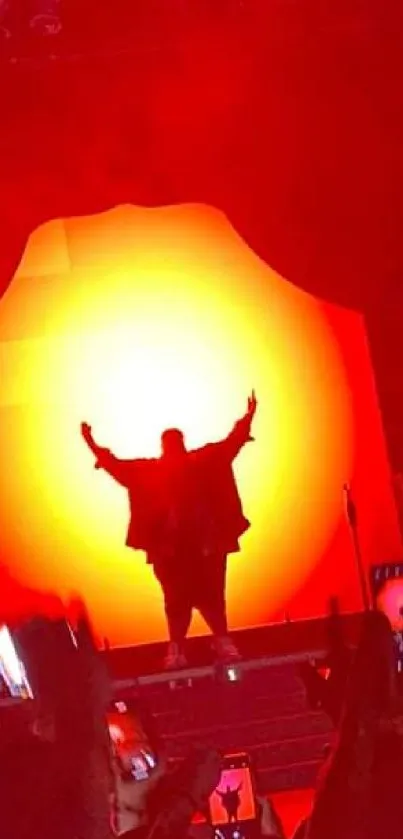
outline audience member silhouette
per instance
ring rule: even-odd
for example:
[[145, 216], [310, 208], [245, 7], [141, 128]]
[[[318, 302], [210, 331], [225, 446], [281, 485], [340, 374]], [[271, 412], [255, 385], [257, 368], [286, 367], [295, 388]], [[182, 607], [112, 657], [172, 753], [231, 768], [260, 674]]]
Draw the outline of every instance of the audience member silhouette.
[[[115, 790], [111, 748], [106, 721], [106, 710], [111, 700], [111, 690], [104, 664], [95, 647], [87, 617], [83, 607], [78, 614], [77, 624], [73, 627], [63, 618], [52, 620], [39, 616], [17, 627], [18, 643], [36, 699], [22, 702], [20, 726], [17, 737], [14, 723], [8, 743], [5, 721], [7, 712], [2, 707], [0, 754], [1, 777], [0, 792], [1, 836], [8, 839], [112, 839], [111, 815]], [[221, 757], [214, 749], [195, 749], [179, 766], [172, 769], [162, 788], [160, 779], [153, 806], [145, 802], [147, 817], [139, 828], [124, 835], [136, 839], [185, 839], [195, 810], [203, 811], [220, 778], [221, 770]]]
[[24, 717], [16, 735], [7, 744], [2, 737], [0, 763], [2, 768], [0, 790], [1, 835], [10, 839], [75, 839], [79, 836], [85, 839], [110, 839], [110, 797], [112, 790], [109, 740], [105, 714], [110, 698], [108, 678], [94, 645], [87, 617], [83, 608], [79, 615], [74, 638], [65, 619], [60, 618], [53, 620], [38, 616], [16, 629], [16, 637], [34, 694], [35, 700], [23, 702]]
[[403, 820], [403, 797], [401, 793], [401, 779], [403, 771], [403, 709], [398, 687], [395, 647], [390, 625], [386, 617], [379, 611], [365, 614], [361, 641], [351, 670], [336, 744], [325, 765], [319, 782], [314, 805], [307, 830], [307, 839], [378, 839], [382, 836], [395, 839], [401, 836]]
[[[315, 662], [303, 662], [299, 669], [300, 675], [304, 683], [308, 701], [311, 707], [325, 711], [336, 727], [338, 725], [343, 706], [347, 680], [353, 657], [352, 651], [345, 641], [343, 635], [343, 625], [337, 599], [333, 597], [329, 602], [329, 611], [326, 628], [328, 651], [326, 657], [322, 659], [318, 670]], [[320, 670], [327, 670], [326, 676], [321, 675]]]

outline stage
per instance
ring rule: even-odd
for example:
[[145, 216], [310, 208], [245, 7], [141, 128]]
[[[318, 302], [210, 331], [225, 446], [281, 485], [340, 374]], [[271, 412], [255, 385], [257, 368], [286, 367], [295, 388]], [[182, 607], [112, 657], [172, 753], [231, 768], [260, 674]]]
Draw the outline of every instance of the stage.
[[[232, 635], [241, 653], [243, 661], [237, 667], [243, 670], [256, 669], [256, 665], [271, 666], [276, 663], [308, 659], [322, 654], [326, 648], [326, 639], [327, 617], [323, 617], [304, 621], [287, 621], [253, 629], [234, 632]], [[146, 685], [169, 681], [178, 677], [181, 681], [187, 678], [195, 679], [208, 677], [215, 673], [214, 659], [209, 636], [187, 639], [187, 655], [189, 663], [189, 669], [178, 674], [168, 674], [160, 671], [167, 646], [163, 643], [106, 649], [102, 652], [107, 661], [110, 674], [115, 685]], [[361, 612], [341, 616], [345, 638], [348, 643], [355, 645], [360, 627]]]
[[[333, 733], [331, 721], [321, 710], [310, 710], [299, 670], [301, 664], [313, 659], [319, 663], [327, 653], [327, 620], [323, 618], [304, 622], [280, 624], [233, 634], [243, 656], [239, 664], [229, 667], [217, 666], [213, 660], [209, 638], [190, 639], [188, 643], [189, 668], [180, 672], [162, 673], [164, 645], [155, 645], [102, 651], [111, 678], [115, 700], [136, 698], [153, 718], [156, 735], [169, 762], [180, 760], [194, 744], [202, 744], [216, 746], [225, 753], [248, 751], [255, 763], [259, 787], [264, 794], [313, 788], [325, 748], [332, 741]], [[25, 703], [3, 698], [1, 702], [0, 726], [2, 739], [10, 739], [25, 713]], [[349, 645], [355, 646], [359, 633], [361, 614], [354, 614], [341, 617], [344, 639]]]
[[[310, 709], [299, 670], [300, 664], [315, 659], [319, 664], [327, 652], [327, 619], [323, 619], [294, 623], [290, 622], [238, 633], [234, 637], [244, 657], [238, 665], [225, 667], [214, 664], [208, 638], [190, 639], [188, 643], [189, 668], [179, 672], [161, 673], [164, 645], [109, 650], [104, 653], [113, 682], [116, 699], [138, 698], [153, 716], [157, 734], [169, 762], [180, 760], [193, 744], [215, 745], [225, 753], [247, 751], [251, 755], [256, 767], [259, 788], [264, 794], [313, 789], [326, 746], [333, 741], [333, 726], [323, 711]], [[352, 614], [341, 618], [345, 641], [354, 647], [359, 633], [361, 614]]]

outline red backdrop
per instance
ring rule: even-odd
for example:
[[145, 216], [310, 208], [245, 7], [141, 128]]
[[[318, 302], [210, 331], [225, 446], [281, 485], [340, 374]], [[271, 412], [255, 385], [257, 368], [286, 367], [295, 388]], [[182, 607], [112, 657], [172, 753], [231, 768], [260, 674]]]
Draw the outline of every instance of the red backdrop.
[[402, 306], [401, 302], [403, 165], [401, 151], [403, 120], [402, 3], [370, 0], [367, 4], [316, 0], [283, 3], [249, 0], [243, 3], [180, 2], [117, 0], [100, 8], [94, 0], [71, 0], [67, 5], [67, 35], [58, 60], [25, 60], [27, 45], [20, 45], [18, 62], [1, 61], [0, 206], [0, 288], [4, 290], [12, 278], [30, 232], [48, 219], [98, 212], [124, 202], [153, 207], [198, 200], [223, 210], [239, 234], [265, 262], [297, 286], [358, 308], [365, 312], [393, 467], [403, 466]]

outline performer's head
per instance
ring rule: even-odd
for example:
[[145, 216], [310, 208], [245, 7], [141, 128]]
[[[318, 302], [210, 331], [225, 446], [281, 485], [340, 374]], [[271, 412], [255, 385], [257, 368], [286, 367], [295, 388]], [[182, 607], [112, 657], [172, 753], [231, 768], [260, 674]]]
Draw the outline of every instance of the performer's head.
[[175, 428], [171, 428], [166, 430], [162, 433], [161, 440], [161, 449], [163, 457], [176, 458], [183, 456], [186, 452], [183, 432]]

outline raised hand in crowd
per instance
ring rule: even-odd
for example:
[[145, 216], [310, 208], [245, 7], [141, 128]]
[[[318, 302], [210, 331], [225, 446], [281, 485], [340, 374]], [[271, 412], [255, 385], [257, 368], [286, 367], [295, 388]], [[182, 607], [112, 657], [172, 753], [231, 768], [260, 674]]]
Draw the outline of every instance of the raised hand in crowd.
[[[0, 790], [1, 834], [10, 839], [75, 839], [111, 839], [109, 802], [112, 788], [109, 743], [105, 712], [109, 699], [108, 679], [96, 650], [85, 610], [81, 607], [76, 611], [77, 621], [74, 634], [66, 619], [33, 618], [15, 630], [16, 643], [25, 666], [34, 697], [24, 703], [25, 714], [14, 737], [7, 742], [3, 739], [0, 757], [2, 772]], [[6, 723], [3, 710], [3, 731]]]
[[387, 618], [381, 612], [371, 612], [364, 616], [362, 636], [351, 670], [336, 744], [325, 765], [319, 782], [312, 813], [308, 825], [306, 839], [378, 839], [383, 836], [393, 839], [400, 837], [403, 820], [403, 797], [401, 793], [401, 778], [403, 770], [403, 744], [402, 729], [399, 723], [402, 709], [398, 690], [396, 660], [393, 635]]

